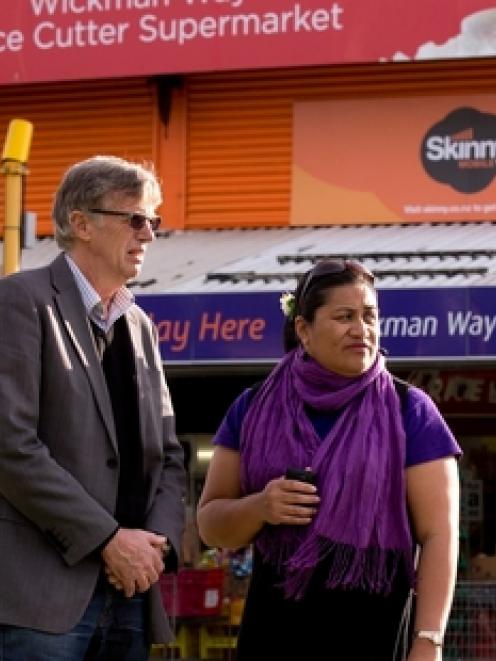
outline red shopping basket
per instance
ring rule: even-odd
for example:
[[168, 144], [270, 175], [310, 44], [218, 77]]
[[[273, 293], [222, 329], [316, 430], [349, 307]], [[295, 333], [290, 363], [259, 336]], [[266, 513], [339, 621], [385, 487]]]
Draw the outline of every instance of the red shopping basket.
[[185, 617], [190, 617], [212, 615], [219, 615], [222, 609], [224, 572], [223, 568], [200, 569], [180, 568], [178, 574], [166, 574], [161, 576], [160, 583], [163, 603], [168, 614], [172, 616]]

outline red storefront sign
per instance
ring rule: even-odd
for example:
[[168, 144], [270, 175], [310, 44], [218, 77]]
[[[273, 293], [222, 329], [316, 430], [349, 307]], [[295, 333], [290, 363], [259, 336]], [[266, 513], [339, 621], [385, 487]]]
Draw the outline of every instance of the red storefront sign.
[[496, 370], [466, 370], [454, 371], [428, 368], [414, 370], [408, 373], [404, 372], [400, 375], [410, 383], [419, 387], [429, 394], [436, 403], [442, 410], [444, 415], [479, 415], [496, 416]]
[[351, 0], [4, 0], [0, 6], [0, 84], [222, 70], [363, 62], [398, 59], [429, 59], [496, 55], [496, 8], [490, 0], [379, 0], [370, 3]]

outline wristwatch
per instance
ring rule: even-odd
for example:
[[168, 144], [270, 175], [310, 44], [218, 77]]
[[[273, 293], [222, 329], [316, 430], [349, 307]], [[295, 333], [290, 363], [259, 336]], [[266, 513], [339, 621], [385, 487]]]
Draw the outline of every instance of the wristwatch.
[[439, 647], [443, 647], [443, 634], [439, 631], [422, 630], [414, 631], [414, 637], [429, 640], [434, 646]]

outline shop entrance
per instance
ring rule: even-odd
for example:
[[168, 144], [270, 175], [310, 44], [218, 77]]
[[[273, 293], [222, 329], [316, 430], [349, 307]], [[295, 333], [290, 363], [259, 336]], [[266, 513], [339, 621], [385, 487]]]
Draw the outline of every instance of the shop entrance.
[[[464, 454], [460, 462], [461, 491], [460, 554], [457, 588], [444, 650], [444, 658], [482, 660], [496, 657], [496, 370], [462, 366], [453, 367], [425, 366], [390, 368], [396, 375], [423, 389], [433, 398], [461, 446]], [[222, 604], [214, 632], [206, 625], [198, 626], [194, 645], [199, 645], [200, 629], [205, 641], [221, 646], [205, 658], [236, 658], [233, 646], [244, 593], [249, 579], [249, 554], [222, 554], [202, 546], [195, 529], [195, 509], [203, 484], [212, 448], [211, 440], [230, 404], [246, 388], [264, 378], [271, 366], [231, 366], [227, 369], [212, 369], [207, 367], [188, 372], [175, 368], [168, 379], [176, 413], [178, 435], [189, 452], [188, 530], [186, 534], [185, 555], [186, 564], [191, 566], [224, 567], [226, 578], [223, 585]], [[222, 653], [222, 640], [226, 646]]]

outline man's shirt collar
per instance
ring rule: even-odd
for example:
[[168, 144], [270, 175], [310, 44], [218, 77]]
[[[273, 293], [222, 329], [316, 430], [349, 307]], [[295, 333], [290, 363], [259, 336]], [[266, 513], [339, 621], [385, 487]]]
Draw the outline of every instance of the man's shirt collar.
[[67, 253], [63, 253], [74, 278], [82, 299], [88, 317], [103, 330], [107, 332], [120, 317], [127, 312], [134, 302], [134, 295], [123, 285], [115, 294], [112, 299], [108, 308], [108, 313], [105, 317], [102, 301], [100, 296], [96, 291], [71, 257]]

